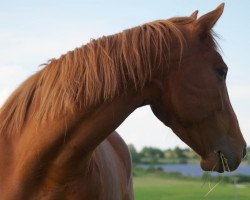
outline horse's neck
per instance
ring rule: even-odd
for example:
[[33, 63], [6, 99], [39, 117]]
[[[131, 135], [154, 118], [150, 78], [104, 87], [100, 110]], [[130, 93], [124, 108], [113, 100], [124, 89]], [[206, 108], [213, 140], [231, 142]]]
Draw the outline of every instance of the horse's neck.
[[[84, 114], [80, 112], [75, 114], [73, 119], [67, 120], [64, 119], [50, 122], [41, 126], [36, 123], [32, 118], [28, 118], [28, 122], [24, 128], [24, 132], [20, 134], [19, 139], [16, 139], [12, 148], [15, 147], [11, 152], [9, 160], [9, 166], [0, 165], [0, 167], [11, 168], [9, 169], [0, 169], [2, 174], [5, 171], [9, 173], [1, 176], [8, 176], [6, 180], [1, 181], [1, 185], [6, 185], [5, 191], [6, 195], [13, 195], [19, 199], [28, 199], [32, 193], [36, 193], [43, 184], [51, 185], [67, 183], [67, 179], [71, 180], [78, 176], [88, 167], [91, 155], [95, 148], [111, 133], [121, 124], [126, 117], [138, 107], [144, 104], [145, 99], [147, 99], [157, 91], [150, 87], [140, 92], [133, 90], [129, 90], [117, 97], [111, 102], [106, 102]], [[34, 111], [35, 113], [35, 107], [33, 106]]]

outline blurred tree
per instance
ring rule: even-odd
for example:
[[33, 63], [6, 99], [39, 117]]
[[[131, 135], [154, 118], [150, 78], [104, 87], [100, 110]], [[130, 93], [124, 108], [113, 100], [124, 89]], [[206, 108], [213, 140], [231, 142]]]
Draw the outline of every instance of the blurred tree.
[[134, 164], [140, 163], [141, 160], [140, 155], [137, 151], [133, 144], [129, 144], [128, 147], [129, 150], [131, 154], [132, 159], [132, 163], [136, 163]]
[[185, 152], [185, 148], [184, 150], [179, 148], [180, 147], [176, 147], [174, 150], [174, 151], [176, 158], [177, 160], [178, 158], [178, 163], [187, 163], [188, 158], [184, 152]]
[[164, 158], [164, 154], [163, 151], [157, 148], [149, 147], [144, 147], [140, 153], [141, 157], [141, 158], [145, 158], [143, 159], [148, 162], [153, 163], [159, 162], [160, 159]]

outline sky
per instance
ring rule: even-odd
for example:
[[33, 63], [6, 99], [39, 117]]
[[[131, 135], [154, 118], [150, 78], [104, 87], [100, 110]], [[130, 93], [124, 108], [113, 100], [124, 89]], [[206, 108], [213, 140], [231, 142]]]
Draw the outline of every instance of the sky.
[[[231, 101], [238, 118], [242, 132], [248, 144], [250, 143], [250, 69], [248, 60], [250, 55], [250, 0], [244, 0], [239, 1], [231, 0], [225, 1], [215, 0], [211, 1], [203, 0], [153, 0], [128, 0], [124, 1], [112, 0], [71, 0], [16, 1], [0, 1], [0, 106], [16, 87], [30, 75], [41, 69], [40, 64], [46, 63], [49, 59], [58, 57], [68, 51], [87, 43], [90, 39], [112, 34], [119, 32], [125, 29], [158, 19], [165, 19], [176, 16], [189, 16], [194, 10], [199, 10], [199, 16], [208, 12], [216, 8], [222, 2], [226, 3], [224, 13], [214, 29], [220, 36], [219, 43], [222, 50], [222, 55], [229, 68], [227, 83], [229, 93]], [[163, 149], [172, 148], [176, 146], [187, 147], [170, 129], [162, 124], [153, 114], [148, 106], [147, 106], [134, 111], [117, 130], [128, 144], [134, 144], [138, 150], [145, 146], [151, 146]]]

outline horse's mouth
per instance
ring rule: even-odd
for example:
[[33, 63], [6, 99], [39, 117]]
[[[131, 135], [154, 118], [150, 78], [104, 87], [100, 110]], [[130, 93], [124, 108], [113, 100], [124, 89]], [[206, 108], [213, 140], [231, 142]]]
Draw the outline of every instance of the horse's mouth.
[[237, 158], [230, 154], [227, 155], [225, 152], [219, 151], [213, 151], [215, 152], [211, 152], [206, 158], [201, 160], [201, 168], [205, 171], [215, 171], [221, 173], [225, 172], [229, 172], [233, 171], [239, 166], [240, 162]]

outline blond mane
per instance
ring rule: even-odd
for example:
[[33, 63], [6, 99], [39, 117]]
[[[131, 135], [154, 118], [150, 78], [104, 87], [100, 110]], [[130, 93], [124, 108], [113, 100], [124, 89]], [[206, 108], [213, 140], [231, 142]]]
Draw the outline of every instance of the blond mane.
[[28, 114], [29, 107], [35, 100], [39, 100], [39, 105], [36, 111], [36, 119], [40, 121], [62, 115], [68, 112], [75, 112], [79, 107], [83, 108], [87, 108], [96, 104], [102, 101], [112, 100], [117, 95], [128, 87], [133, 87], [137, 89], [143, 88], [147, 82], [151, 80], [153, 70], [161, 65], [163, 60], [167, 61], [170, 53], [170, 43], [173, 36], [178, 40], [181, 53], [183, 46], [183, 36], [176, 24], [190, 23], [195, 19], [187, 17], [185, 18], [173, 18], [169, 20], [163, 20], [151, 22], [122, 32], [117, 34], [92, 40], [87, 44], [63, 55], [58, 59], [52, 59], [43, 69], [32, 76], [16, 89], [0, 110], [0, 134], [15, 133], [20, 132], [23, 125]]

